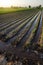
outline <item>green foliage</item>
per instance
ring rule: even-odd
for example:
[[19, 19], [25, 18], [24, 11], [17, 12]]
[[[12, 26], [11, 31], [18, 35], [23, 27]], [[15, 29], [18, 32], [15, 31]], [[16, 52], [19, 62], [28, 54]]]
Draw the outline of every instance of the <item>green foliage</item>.
[[30, 9], [28, 8], [24, 8], [16, 7], [12, 7], [10, 8], [0, 8], [0, 14], [11, 13], [21, 11]]
[[35, 8], [41, 9], [43, 7], [40, 5]]
[[31, 5], [29, 5], [29, 8], [31, 8]]

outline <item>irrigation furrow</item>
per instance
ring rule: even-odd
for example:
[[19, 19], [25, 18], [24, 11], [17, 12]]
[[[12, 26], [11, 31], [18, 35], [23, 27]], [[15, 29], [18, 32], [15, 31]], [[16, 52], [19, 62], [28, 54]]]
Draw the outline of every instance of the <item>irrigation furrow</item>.
[[37, 16], [30, 28], [22, 38], [17, 45], [17, 47], [22, 47], [24, 44], [26, 40], [27, 40], [31, 33], [34, 27], [37, 22], [38, 17]]
[[20, 30], [23, 29], [23, 28], [28, 22], [29, 21], [33, 18], [33, 16], [29, 18], [24, 22], [22, 22], [24, 23], [16, 27], [15, 28], [15, 29], [10, 32], [10, 33], [6, 35], [5, 40], [7, 40], [14, 37], [16, 33], [16, 36]]
[[[19, 19], [25, 16], [25, 15], [22, 15], [22, 16], [21, 15], [18, 16], [17, 14], [16, 15], [13, 14], [12, 16], [9, 17], [9, 15], [7, 17], [4, 18], [4, 16], [0, 16], [3, 17], [0, 19], [0, 25], [1, 23], [4, 24], [4, 23], [7, 23], [11, 21], [11, 22], [14, 21], [15, 19]], [[28, 14], [26, 14], [26, 17]], [[17, 15], [17, 16], [16, 15]], [[4, 18], [4, 19], [3, 18]]]
[[[1, 35], [0, 38], [3, 37], [3, 38], [6, 37], [8, 35], [8, 31], [10, 35], [11, 33], [14, 34], [14, 33], [16, 29], [15, 29], [17, 26], [18, 28], [20, 27], [20, 24], [21, 24], [21, 27], [23, 24], [20, 23], [23, 23], [23, 20], [19, 22], [18, 22], [18, 24], [16, 24], [16, 25], [14, 24], [15, 26], [13, 28], [6, 31], [3, 31], [4, 34]], [[26, 18], [24, 20], [25, 21]], [[24, 23], [26, 23], [24, 22]], [[10, 31], [12, 31], [10, 32]], [[4, 35], [4, 34], [6, 34]], [[28, 18], [28, 17], [27, 17]], [[1, 32], [2, 33], [2, 32]], [[9, 37], [9, 36], [8, 36]], [[11, 37], [11, 36], [10, 37]]]
[[[10, 21], [9, 18], [6, 19], [5, 17], [5, 20], [3, 21], [2, 22], [0, 21], [2, 24], [0, 24], [0, 27], [7, 25], [15, 20], [14, 19], [16, 20], [20, 19], [20, 18], [23, 19], [25, 16], [28, 16], [28, 14], [25, 14], [21, 16], [20, 14], [19, 17], [17, 16], [17, 18], [16, 17], [14, 18], [14, 16], [13, 17], [14, 19], [10, 18]], [[4, 21], [7, 21], [7, 22], [4, 22]], [[30, 16], [31, 14], [29, 13]], [[33, 14], [33, 13], [32, 13]], [[3, 22], [3, 23], [2, 23]], [[8, 24], [7, 23], [8, 23]]]
[[10, 23], [15, 21], [21, 18], [14, 18], [14, 20], [9, 20], [9, 19], [8, 17], [8, 21], [7, 20], [4, 21], [7, 21], [7, 22], [0, 23], [0, 27], [10, 24]]
[[27, 47], [27, 44], [28, 46], [31, 45], [31, 41], [33, 38], [37, 28], [39, 24], [40, 17], [41, 13], [38, 17], [38, 18], [37, 22], [32, 31], [29, 37], [26, 41], [24, 45], [24, 47]]
[[17, 22], [25, 19], [24, 18], [26, 18], [26, 16], [22, 19], [19, 19], [14, 21], [11, 23], [7, 25], [6, 24], [0, 28], [0, 31], [4, 31], [2, 30], [6, 29], [12, 25], [17, 24], [15, 23], [19, 23]]
[[42, 16], [40, 16], [40, 20], [38, 26], [34, 35], [33, 39], [32, 39], [30, 44], [33, 45], [34, 44], [38, 44], [38, 40], [40, 36], [41, 32], [42, 22]]
[[[37, 17], [36, 16], [28, 23], [27, 27], [25, 26], [22, 31], [20, 30], [17, 35], [16, 35], [17, 37], [14, 36], [13, 38], [11, 38], [9, 41], [12, 42], [14, 41], [15, 44], [15, 41], [14, 40], [17, 39], [18, 36], [21, 35], [21, 38], [22, 38], [22, 36], [24, 36], [29, 28], [29, 29], [31, 26], [32, 25], [33, 21]], [[25, 34], [21, 35], [22, 33], [21, 32], [23, 32]], [[26, 27], [26, 28], [25, 27]], [[20, 32], [21, 31], [21, 32]], [[21, 43], [20, 44], [21, 44]]]

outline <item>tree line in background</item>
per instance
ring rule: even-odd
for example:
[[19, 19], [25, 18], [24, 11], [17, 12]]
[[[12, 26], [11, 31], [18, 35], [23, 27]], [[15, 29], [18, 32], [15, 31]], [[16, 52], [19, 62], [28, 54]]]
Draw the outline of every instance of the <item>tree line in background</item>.
[[[27, 7], [26, 8], [38, 8], [39, 9], [43, 7], [41, 5], [34, 7], [33, 7], [30, 5]], [[19, 8], [19, 7], [17, 7], [11, 6], [11, 8]], [[20, 9], [21, 8], [22, 8], [21, 6]]]
[[[10, 8], [38, 8], [39, 9], [43, 7], [41, 5], [34, 7], [32, 7], [30, 4], [28, 7], [24, 7], [12, 6]], [[5, 7], [0, 7], [0, 8], [4, 8]]]
[[[43, 6], [40, 5], [36, 7], [33, 8], [37, 8], [39, 9]], [[30, 4], [29, 7], [30, 8], [32, 8]]]

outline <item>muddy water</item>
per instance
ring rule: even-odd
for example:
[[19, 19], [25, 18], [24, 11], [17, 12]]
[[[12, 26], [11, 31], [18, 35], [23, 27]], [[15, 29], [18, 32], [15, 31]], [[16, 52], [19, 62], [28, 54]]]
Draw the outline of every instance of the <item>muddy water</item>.
[[36, 18], [30, 29], [30, 31], [29, 29], [25, 35], [18, 44], [17, 47], [22, 47], [23, 46], [23, 42], [24, 44], [25, 42], [30, 35], [32, 30], [33, 30], [34, 27], [37, 22], [38, 17], [36, 17]]
[[36, 43], [37, 45], [38, 41], [38, 40], [41, 34], [42, 22], [42, 15], [41, 15], [39, 24], [36, 32], [33, 39], [32, 38], [31, 44]]

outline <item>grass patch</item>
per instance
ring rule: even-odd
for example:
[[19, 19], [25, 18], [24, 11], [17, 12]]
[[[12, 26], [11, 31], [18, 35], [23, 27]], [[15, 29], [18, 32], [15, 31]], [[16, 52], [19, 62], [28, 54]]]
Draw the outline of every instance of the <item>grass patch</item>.
[[29, 8], [0, 8], [0, 14], [12, 13], [14, 12], [26, 10], [29, 10]]

